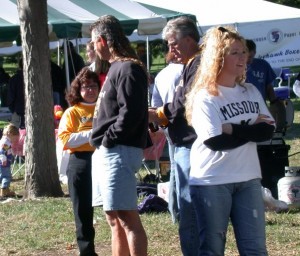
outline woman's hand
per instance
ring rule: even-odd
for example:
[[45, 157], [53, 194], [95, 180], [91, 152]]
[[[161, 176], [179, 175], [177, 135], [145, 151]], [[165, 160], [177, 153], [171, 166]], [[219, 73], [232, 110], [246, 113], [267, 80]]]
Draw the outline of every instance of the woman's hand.
[[256, 124], [264, 122], [268, 124], [273, 125], [275, 124], [275, 122], [271, 117], [266, 115], [260, 114], [256, 120], [254, 124]]
[[227, 124], [222, 124], [222, 132], [226, 134], [231, 135], [232, 133], [232, 125], [229, 123], [225, 123]]

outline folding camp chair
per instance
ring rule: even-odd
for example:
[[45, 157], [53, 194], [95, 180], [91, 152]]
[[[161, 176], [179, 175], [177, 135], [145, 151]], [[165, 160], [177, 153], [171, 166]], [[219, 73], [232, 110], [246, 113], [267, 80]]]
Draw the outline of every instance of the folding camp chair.
[[14, 159], [11, 170], [12, 174], [13, 177], [21, 171], [25, 165], [25, 154], [24, 145], [26, 133], [26, 130], [24, 129], [19, 129], [20, 136], [18, 141], [12, 145], [12, 151], [14, 158]]
[[[142, 166], [146, 169], [148, 173], [158, 181], [160, 178], [160, 173], [159, 160], [163, 152], [166, 141], [166, 137], [162, 129], [161, 128], [156, 132], [150, 132], [150, 136], [153, 144], [152, 146], [145, 149], [143, 153], [144, 153], [144, 157], [142, 162]], [[147, 161], [151, 160], [149, 161], [155, 161], [155, 172], [154, 174], [147, 162]]]

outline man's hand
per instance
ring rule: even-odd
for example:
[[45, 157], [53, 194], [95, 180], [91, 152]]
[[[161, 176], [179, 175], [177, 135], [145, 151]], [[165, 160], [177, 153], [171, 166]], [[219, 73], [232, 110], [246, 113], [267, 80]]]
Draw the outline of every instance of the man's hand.
[[159, 107], [161, 108], [149, 108], [148, 111], [149, 119], [149, 123], [155, 123], [160, 126], [167, 126], [168, 122], [168, 119], [164, 116], [163, 111], [163, 107]]
[[149, 122], [150, 123], [155, 122], [153, 123], [158, 123], [159, 119], [157, 114], [156, 112], [156, 108], [151, 108], [153, 107], [149, 108], [148, 107]]

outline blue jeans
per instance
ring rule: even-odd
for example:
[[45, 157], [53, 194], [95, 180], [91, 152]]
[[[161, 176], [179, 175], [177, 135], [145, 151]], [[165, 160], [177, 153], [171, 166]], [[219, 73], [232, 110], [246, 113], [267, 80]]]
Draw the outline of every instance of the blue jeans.
[[175, 166], [174, 155], [175, 147], [170, 138], [168, 134], [168, 129], [165, 129], [164, 132], [166, 136], [168, 143], [168, 147], [170, 163], [170, 169], [169, 188], [169, 197], [168, 208], [171, 215], [172, 222], [175, 223], [179, 221], [179, 211], [177, 199], [176, 185], [175, 176]]
[[198, 226], [200, 232], [200, 238], [201, 244], [199, 256], [215, 256], [224, 255], [227, 229], [230, 219], [233, 227], [240, 256], [251, 255], [267, 255], [266, 245], [265, 224], [265, 212], [261, 189], [261, 184], [259, 179], [254, 179], [246, 182], [234, 183], [221, 185], [201, 186], [190, 186], [192, 201], [196, 209]]
[[169, 188], [169, 199], [168, 208], [171, 215], [172, 221], [174, 223], [178, 222], [179, 220], [179, 209], [177, 199], [176, 185], [175, 174], [175, 168], [174, 153], [175, 147], [172, 143], [168, 142], [169, 153], [170, 163], [170, 169]]
[[176, 182], [177, 196], [179, 211], [179, 234], [182, 252], [184, 256], [194, 256], [198, 255], [198, 251], [200, 246], [199, 235], [196, 219], [196, 213], [194, 209], [193, 205], [191, 201], [189, 185], [190, 161], [190, 151], [192, 144], [190, 144], [183, 146], [179, 147], [175, 146], [174, 161], [175, 159], [175, 178]]
[[1, 188], [9, 188], [10, 186], [11, 180], [12, 178], [11, 169], [12, 168], [8, 167], [1, 166], [0, 169], [0, 174]]

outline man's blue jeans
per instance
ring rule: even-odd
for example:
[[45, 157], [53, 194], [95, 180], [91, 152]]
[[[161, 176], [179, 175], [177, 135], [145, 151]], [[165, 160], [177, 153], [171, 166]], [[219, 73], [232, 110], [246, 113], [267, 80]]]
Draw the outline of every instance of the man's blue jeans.
[[179, 147], [175, 146], [174, 161], [175, 159], [175, 178], [176, 182], [177, 196], [179, 211], [179, 234], [182, 252], [184, 256], [197, 256], [200, 245], [199, 234], [196, 221], [196, 214], [191, 201], [189, 185], [190, 161], [190, 151], [192, 144], [190, 144], [183, 146]]
[[175, 223], [179, 221], [179, 212], [177, 198], [175, 174], [175, 166], [174, 155], [175, 147], [168, 133], [168, 129], [167, 127], [164, 131], [166, 138], [168, 142], [168, 148], [170, 164], [170, 170], [169, 187], [168, 208], [171, 215], [172, 222]]
[[225, 248], [226, 236], [229, 220], [231, 220], [233, 226], [239, 252], [240, 256], [251, 255], [267, 255], [265, 229], [265, 212], [261, 189], [261, 184], [259, 179], [254, 179], [246, 182], [234, 183], [221, 185], [199, 186], [190, 186], [191, 195], [192, 201], [196, 209], [198, 226], [201, 231], [200, 236], [201, 246], [199, 255], [204, 255], [223, 256]]
[[172, 143], [168, 141], [168, 145], [170, 162], [170, 170], [169, 189], [169, 199], [168, 208], [171, 215], [172, 221], [174, 223], [178, 222], [179, 220], [179, 209], [177, 199], [176, 185], [175, 174], [175, 168], [174, 153], [175, 147]]

